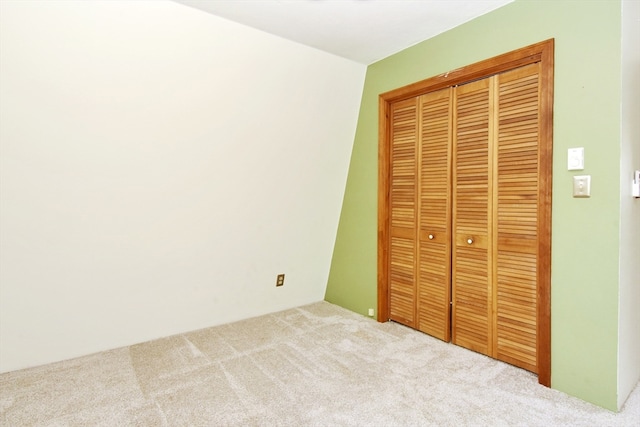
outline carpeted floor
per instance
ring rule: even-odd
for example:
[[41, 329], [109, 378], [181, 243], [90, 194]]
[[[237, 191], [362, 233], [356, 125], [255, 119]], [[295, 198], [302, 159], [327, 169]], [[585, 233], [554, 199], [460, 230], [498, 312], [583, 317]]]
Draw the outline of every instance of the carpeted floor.
[[640, 426], [640, 392], [637, 386], [621, 412], [616, 414], [538, 384], [533, 374], [441, 341], [394, 323], [380, 323], [325, 302], [308, 306], [35, 368], [0, 375], [0, 426], [425, 426]]

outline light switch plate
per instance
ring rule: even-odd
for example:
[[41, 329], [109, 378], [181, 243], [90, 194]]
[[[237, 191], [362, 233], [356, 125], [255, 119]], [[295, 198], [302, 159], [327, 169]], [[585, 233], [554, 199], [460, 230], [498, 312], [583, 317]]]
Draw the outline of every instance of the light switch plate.
[[585, 198], [590, 197], [590, 187], [591, 175], [587, 175], [583, 176], [573, 176], [573, 197], [578, 198]]
[[584, 147], [579, 147], [577, 148], [569, 148], [568, 151], [568, 167], [567, 165], [569, 171], [574, 170], [584, 170]]

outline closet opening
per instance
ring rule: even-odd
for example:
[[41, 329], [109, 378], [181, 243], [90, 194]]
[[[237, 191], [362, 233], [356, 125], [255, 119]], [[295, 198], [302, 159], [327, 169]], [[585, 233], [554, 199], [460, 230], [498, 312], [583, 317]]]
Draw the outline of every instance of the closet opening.
[[540, 384], [550, 386], [550, 296], [553, 82], [554, 39], [551, 39], [381, 94], [379, 100], [378, 283], [378, 321], [396, 321], [441, 339], [537, 373]]

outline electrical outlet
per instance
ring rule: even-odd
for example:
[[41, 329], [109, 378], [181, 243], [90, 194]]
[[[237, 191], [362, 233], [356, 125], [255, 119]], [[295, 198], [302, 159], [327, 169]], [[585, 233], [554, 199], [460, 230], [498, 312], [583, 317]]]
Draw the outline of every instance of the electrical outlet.
[[284, 282], [285, 274], [278, 274], [277, 277], [276, 283], [276, 287], [283, 286], [284, 284]]

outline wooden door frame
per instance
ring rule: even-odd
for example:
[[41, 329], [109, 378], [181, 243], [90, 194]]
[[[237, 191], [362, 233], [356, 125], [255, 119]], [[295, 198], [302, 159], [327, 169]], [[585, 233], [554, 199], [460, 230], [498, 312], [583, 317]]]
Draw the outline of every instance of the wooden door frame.
[[551, 324], [550, 297], [551, 275], [551, 217], [553, 114], [554, 38], [444, 73], [379, 95], [378, 214], [378, 265], [377, 269], [378, 285], [378, 321], [385, 322], [389, 320], [389, 253], [388, 248], [389, 234], [390, 156], [390, 134], [389, 111], [392, 103], [448, 87], [470, 82], [533, 63], [541, 62], [540, 132], [538, 175], [540, 189], [538, 205], [538, 259], [537, 282], [537, 366], [539, 383], [551, 387]]

